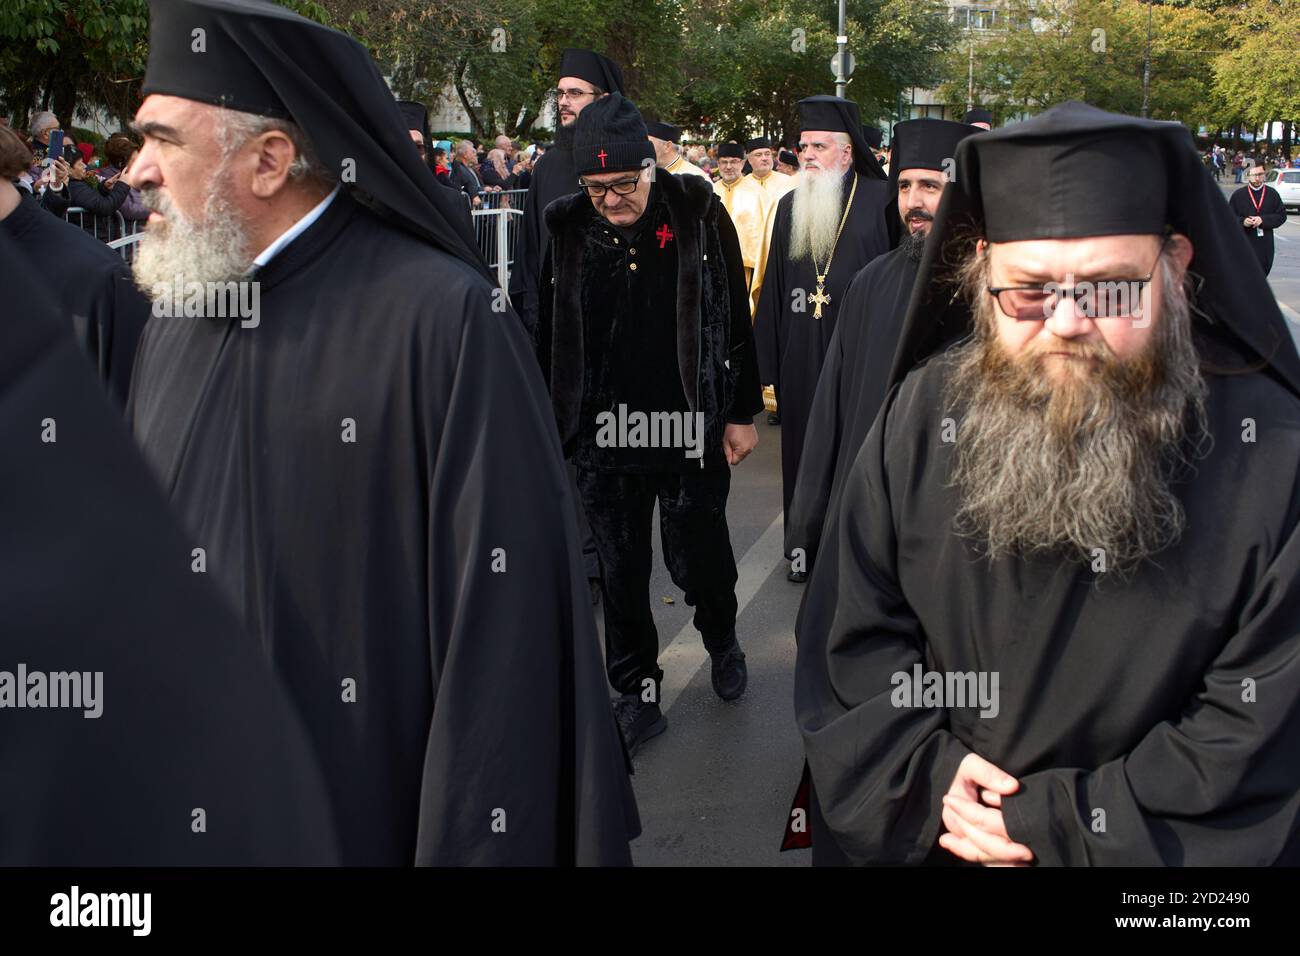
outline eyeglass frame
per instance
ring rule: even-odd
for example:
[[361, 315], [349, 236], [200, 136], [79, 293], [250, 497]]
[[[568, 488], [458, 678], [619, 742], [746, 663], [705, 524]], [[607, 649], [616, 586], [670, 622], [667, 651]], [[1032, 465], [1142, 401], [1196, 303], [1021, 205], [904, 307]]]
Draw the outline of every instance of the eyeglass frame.
[[[635, 193], [638, 185], [642, 180], [639, 172], [634, 179], [626, 180], [619, 180], [608, 183], [588, 183], [579, 178], [578, 183], [581, 190], [590, 198], [603, 198], [607, 191], [611, 189], [619, 196], [627, 196]], [[614, 187], [628, 185], [632, 187], [624, 192]], [[592, 194], [591, 189], [598, 189], [599, 192]]]
[[[986, 292], [994, 297], [1003, 313], [1015, 321], [1045, 321], [1054, 313], [1062, 298], [1070, 298], [1072, 305], [1077, 305], [1080, 294], [1078, 285], [1063, 287], [1053, 281], [1038, 285], [993, 287], [986, 285]], [[1056, 286], [1054, 291], [1046, 292], [1043, 301], [1043, 314], [1021, 317], [1005, 307], [999, 297], [1002, 292], [1042, 292], [1050, 286]], [[1166, 232], [1162, 239], [1155, 262], [1146, 277], [1132, 279], [1113, 279], [1083, 280], [1094, 295], [1099, 287], [1127, 285], [1138, 287], [1139, 298], [1147, 285], [1152, 282], [1166, 247], [1172, 238], [1172, 233]], [[1087, 317], [1091, 318], [1124, 318], [1137, 317], [1131, 309], [1123, 314]], [[1052, 304], [1050, 308], [1046, 307], [1049, 300]]]
[[583, 97], [589, 96], [595, 98], [602, 95], [602, 91], [598, 89], [589, 90], [581, 90], [577, 88], [554, 88], [549, 91], [550, 96], [558, 103], [567, 97], [571, 101]]

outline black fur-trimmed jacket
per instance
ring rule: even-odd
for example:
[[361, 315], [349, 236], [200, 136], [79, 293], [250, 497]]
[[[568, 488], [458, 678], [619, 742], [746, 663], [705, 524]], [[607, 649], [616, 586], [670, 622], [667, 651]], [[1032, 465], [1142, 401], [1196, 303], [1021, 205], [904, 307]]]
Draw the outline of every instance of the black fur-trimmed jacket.
[[[674, 176], [659, 169], [645, 216], [666, 216], [676, 247], [675, 302], [639, 302], [633, 314], [617, 317], [624, 322], [663, 322], [664, 309], [675, 310], [677, 368], [686, 409], [704, 413], [706, 449], [720, 449], [726, 423], [748, 424], [763, 407], [740, 247], [734, 226], [708, 180], [694, 175]], [[591, 200], [580, 192], [554, 200], [544, 211], [551, 238], [543, 265], [538, 326], [534, 333], [566, 456], [573, 456], [581, 437], [583, 407], [609, 408], [608, 394], [584, 395], [585, 387], [601, 388], [602, 375], [592, 375], [585, 361], [586, 324], [583, 313], [584, 291], [590, 304], [595, 290], [585, 287], [599, 278], [584, 276], [584, 262], [609, 261], [610, 243], [619, 241], [607, 222], [595, 212]], [[653, 240], [629, 268], [652, 268], [659, 242]]]

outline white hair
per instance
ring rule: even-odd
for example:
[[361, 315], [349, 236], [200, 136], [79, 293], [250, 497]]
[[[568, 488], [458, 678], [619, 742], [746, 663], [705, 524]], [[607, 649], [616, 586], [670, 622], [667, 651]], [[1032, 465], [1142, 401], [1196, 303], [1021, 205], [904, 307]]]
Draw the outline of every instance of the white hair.
[[219, 107], [215, 131], [217, 141], [221, 148], [223, 164], [250, 140], [272, 130], [284, 133], [291, 141], [295, 150], [295, 158], [289, 168], [290, 179], [299, 183], [313, 183], [323, 186], [331, 186], [335, 179], [319, 160], [310, 141], [300, 127], [290, 121]]
[[59, 121], [57, 117], [53, 112], [45, 111], [35, 113], [32, 117], [29, 132], [34, 137], [39, 136], [41, 132], [55, 127], [59, 125]]

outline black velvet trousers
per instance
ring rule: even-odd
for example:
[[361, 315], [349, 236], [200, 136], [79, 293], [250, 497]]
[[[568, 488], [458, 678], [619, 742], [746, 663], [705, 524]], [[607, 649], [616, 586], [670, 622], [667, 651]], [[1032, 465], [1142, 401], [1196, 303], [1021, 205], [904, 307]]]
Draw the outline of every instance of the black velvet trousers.
[[660, 474], [619, 474], [578, 470], [578, 485], [600, 558], [604, 593], [606, 664], [610, 683], [620, 694], [642, 693], [644, 678], [654, 679], [656, 696], [663, 674], [657, 663], [659, 645], [650, 602], [649, 583], [652, 567], [653, 508], [659, 502], [661, 540], [665, 564], [675, 585], [685, 592], [685, 603], [695, 608], [693, 623], [709, 650], [724, 650], [731, 641], [737, 613], [735, 586], [738, 576], [726, 520], [726, 505], [730, 483], [729, 467]]

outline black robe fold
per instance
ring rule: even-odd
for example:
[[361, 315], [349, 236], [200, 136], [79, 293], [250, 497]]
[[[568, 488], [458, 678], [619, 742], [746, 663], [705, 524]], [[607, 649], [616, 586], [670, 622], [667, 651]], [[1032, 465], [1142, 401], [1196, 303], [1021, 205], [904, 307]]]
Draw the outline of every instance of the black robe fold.
[[509, 290], [512, 303], [530, 334], [535, 335], [538, 322], [538, 291], [545, 254], [549, 244], [550, 234], [544, 211], [553, 200], [579, 191], [571, 149], [558, 144], [545, 152], [535, 165], [531, 183], [526, 194], [517, 236]]
[[53, 215], [27, 193], [19, 191], [24, 198], [10, 215], [0, 222], [0, 227], [35, 260], [51, 279], [51, 290], [64, 320], [72, 327], [76, 340], [94, 364], [105, 386], [120, 407], [126, 404], [136, 347], [143, 329], [150, 316], [150, 301], [136, 288], [129, 268], [119, 254], [80, 228]]
[[[756, 311], [754, 333], [762, 383], [775, 385], [781, 417], [783, 500], [784, 513], [789, 514], [803, 446], [806, 425], [821, 368], [850, 279], [868, 263], [891, 247], [884, 212], [888, 199], [888, 184], [856, 172], [857, 188], [852, 207], [835, 250], [824, 289], [831, 301], [823, 307], [821, 319], [814, 319], [815, 306], [809, 299], [816, 291], [816, 272], [810, 259], [792, 260], [789, 254], [791, 211], [797, 188], [781, 198], [776, 211], [766, 271]], [[852, 181], [846, 175], [844, 193], [846, 201]]]
[[307, 723], [333, 799], [345, 864], [625, 864], [638, 825], [624, 758], [610, 708], [587, 584], [578, 566], [569, 487], [543, 383], [529, 342], [511, 310], [497, 310], [489, 281], [454, 258], [381, 221], [343, 192], [313, 225], [261, 270], [260, 325], [244, 329], [238, 320], [156, 319], [145, 332], [129, 409], [133, 427], [209, 569], [286, 681]]
[[919, 266], [901, 247], [877, 258], [857, 273], [846, 290], [837, 324], [830, 341], [810, 412], [797, 481], [785, 525], [786, 554], [802, 548], [810, 568], [814, 562], [828, 516], [833, 512], [846, 475], [884, 400], [891, 364]]
[[[1300, 526], [1300, 400], [1269, 374], [1208, 375], [1207, 417], [1214, 447], [1173, 485], [1187, 513], [1183, 539], [1123, 579], [1051, 556], [989, 562], [950, 530], [957, 492], [947, 485], [952, 444], [944, 441], [942, 389], [952, 359], [940, 355], [913, 371], [887, 401], [846, 478], [838, 520], [813, 572], [798, 628], [796, 711], [821, 808], [840, 848], [856, 863], [919, 863], [933, 853], [942, 828], [940, 801], [964, 756], [973, 751], [1021, 780], [1020, 791], [1003, 799], [1007, 832], [1046, 865], [1262, 865], [1300, 862]], [[999, 674], [996, 715], [981, 717], [979, 706], [895, 706], [896, 678], [914, 670]], [[1254, 440], [1242, 440], [1245, 419], [1254, 423]]]
[[204, 575], [193, 573], [190, 548], [114, 408], [74, 345], [59, 308], [32, 280], [46, 274], [48, 260], [28, 258], [0, 229], [0, 280], [8, 306], [0, 330], [0, 563], [0, 670], [16, 676], [19, 664], [32, 672], [100, 672], [99, 716], [86, 718], [84, 709], [18, 708], [0, 692], [0, 866], [320, 865], [338, 862], [327, 792], [303, 727], [285, 690]]
[[1280, 196], [1275, 189], [1266, 185], [1263, 189], [1263, 196], [1253, 197], [1260, 200], [1260, 207], [1257, 211], [1250, 195], [1250, 186], [1245, 186], [1235, 191], [1229, 198], [1229, 205], [1239, 224], [1246, 218], [1259, 215], [1263, 222], [1262, 228], [1263, 234], [1259, 235], [1256, 227], [1240, 227], [1266, 276], [1271, 270], [1275, 253], [1274, 231], [1286, 222], [1287, 213]]

